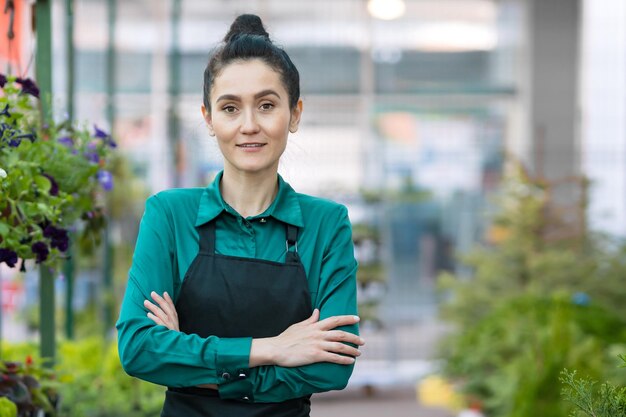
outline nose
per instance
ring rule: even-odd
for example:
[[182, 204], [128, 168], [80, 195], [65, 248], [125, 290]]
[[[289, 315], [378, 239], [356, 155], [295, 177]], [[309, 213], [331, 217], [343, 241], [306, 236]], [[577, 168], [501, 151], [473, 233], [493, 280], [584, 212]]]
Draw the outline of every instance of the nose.
[[244, 111], [242, 115], [242, 124], [241, 122], [240, 132], [244, 134], [251, 134], [255, 133], [259, 131], [259, 124], [257, 123], [256, 116], [254, 111]]

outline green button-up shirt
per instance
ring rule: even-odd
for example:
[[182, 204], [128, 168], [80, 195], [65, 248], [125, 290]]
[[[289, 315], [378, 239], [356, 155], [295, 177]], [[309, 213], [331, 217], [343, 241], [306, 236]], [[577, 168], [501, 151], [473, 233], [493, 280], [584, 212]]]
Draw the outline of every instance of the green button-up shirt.
[[[320, 309], [321, 319], [332, 316], [356, 314], [356, 277], [357, 263], [354, 257], [351, 228], [346, 207], [331, 201], [297, 193], [278, 175], [278, 194], [266, 212], [245, 219], [223, 201], [220, 191], [221, 172], [208, 188], [174, 189], [161, 192], [148, 199], [141, 223], [126, 290], [117, 326], [119, 354], [126, 373], [151, 382], [172, 387], [205, 384], [218, 384], [220, 396], [258, 402], [278, 402], [311, 394], [345, 387], [354, 366], [325, 363], [319, 363], [298, 367], [262, 366], [248, 369], [252, 337], [234, 338], [204, 337], [170, 330], [149, 320], [143, 301], [150, 298], [151, 290], [161, 294], [166, 291], [177, 299], [186, 272], [199, 250], [198, 226], [216, 218], [216, 253], [226, 255], [284, 262], [286, 253], [285, 223], [299, 227], [298, 252], [306, 272], [313, 307]], [[355, 325], [343, 328], [357, 335], [359, 328]]]

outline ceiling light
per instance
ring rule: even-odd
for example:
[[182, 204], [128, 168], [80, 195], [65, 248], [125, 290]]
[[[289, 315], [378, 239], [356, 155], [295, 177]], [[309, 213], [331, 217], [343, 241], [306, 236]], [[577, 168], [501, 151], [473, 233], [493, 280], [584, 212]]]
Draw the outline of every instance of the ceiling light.
[[368, 11], [373, 18], [384, 20], [393, 20], [398, 18], [405, 14], [406, 6], [404, 0], [369, 0], [367, 5]]

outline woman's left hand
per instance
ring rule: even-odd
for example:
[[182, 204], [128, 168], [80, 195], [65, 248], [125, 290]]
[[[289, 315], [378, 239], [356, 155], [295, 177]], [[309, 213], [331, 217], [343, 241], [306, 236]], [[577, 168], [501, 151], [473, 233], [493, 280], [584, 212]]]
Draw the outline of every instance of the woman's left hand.
[[179, 331], [179, 323], [177, 314], [174, 303], [168, 293], [164, 292], [163, 297], [152, 290], [151, 296], [157, 305], [148, 300], [144, 300], [144, 305], [149, 311], [146, 315], [157, 324], [162, 325], [171, 330]]

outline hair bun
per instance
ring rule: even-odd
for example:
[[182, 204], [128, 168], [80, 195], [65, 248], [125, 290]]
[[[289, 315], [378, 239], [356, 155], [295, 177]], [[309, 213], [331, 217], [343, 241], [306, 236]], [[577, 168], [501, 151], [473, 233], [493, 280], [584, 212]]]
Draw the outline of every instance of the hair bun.
[[237, 17], [233, 23], [232, 23], [228, 32], [224, 38], [224, 42], [229, 42], [237, 37], [245, 34], [261, 36], [269, 40], [269, 34], [265, 29], [262, 21], [259, 16], [251, 14], [244, 14]]

